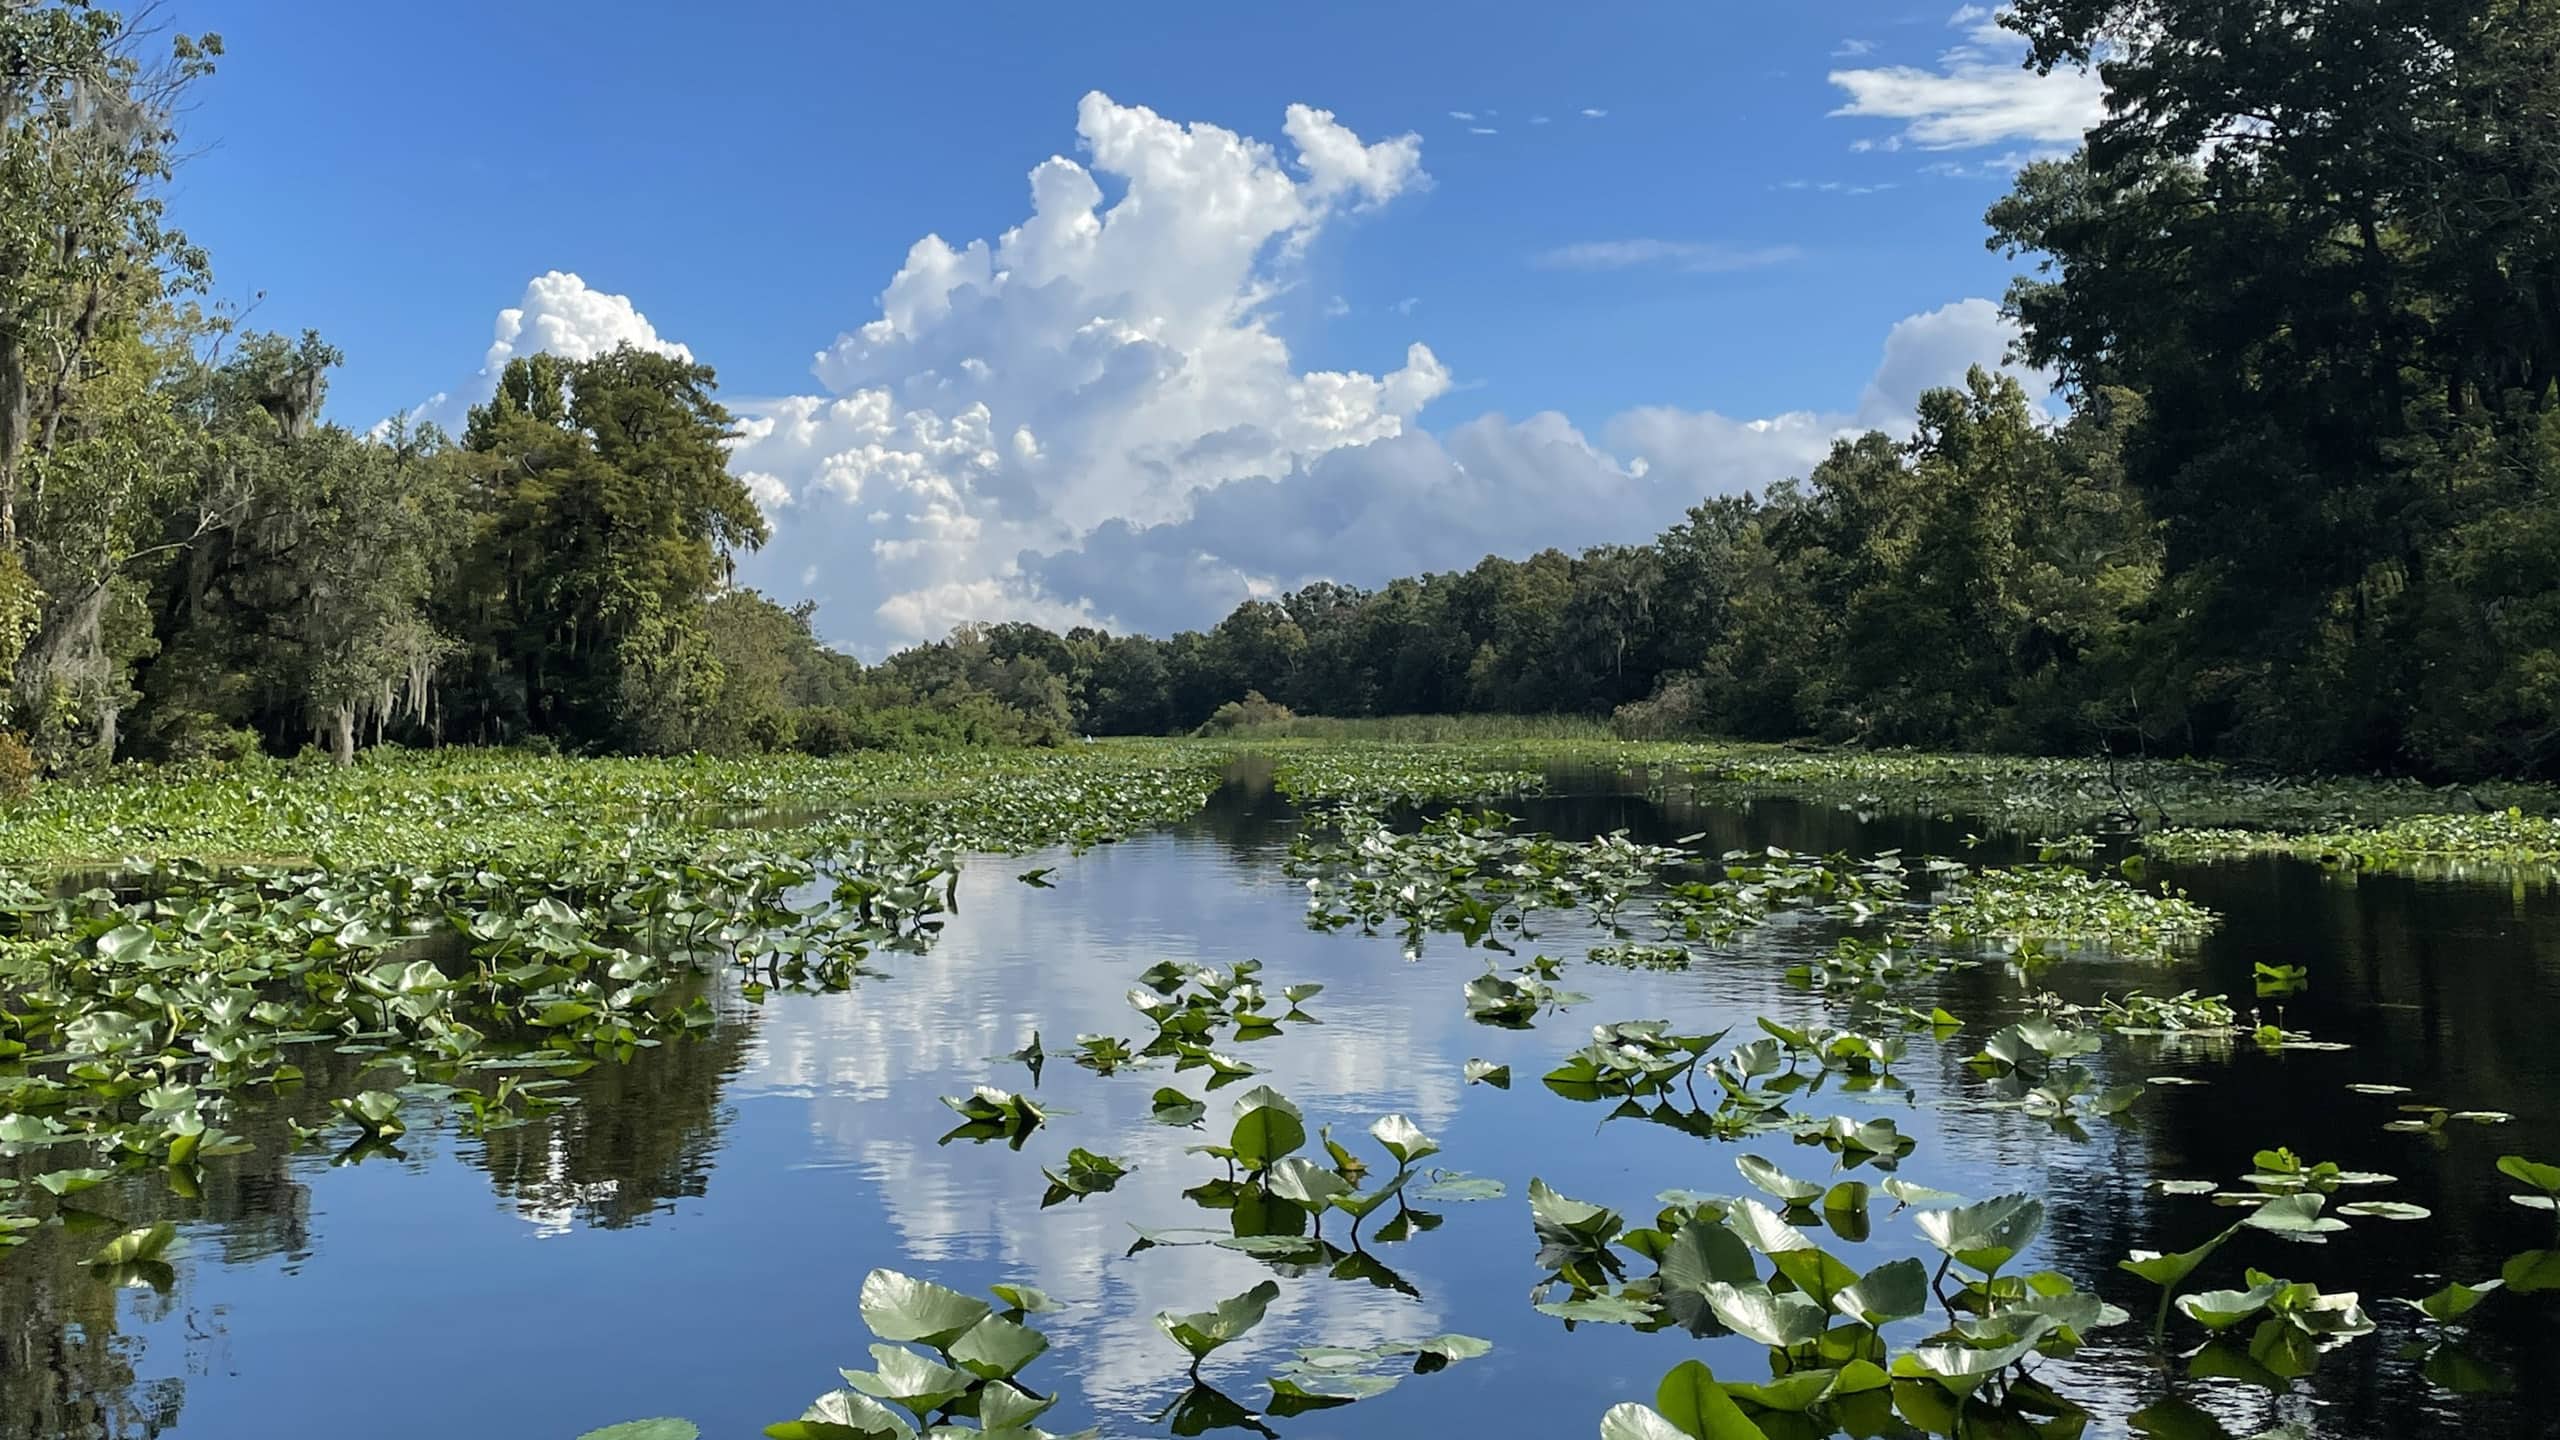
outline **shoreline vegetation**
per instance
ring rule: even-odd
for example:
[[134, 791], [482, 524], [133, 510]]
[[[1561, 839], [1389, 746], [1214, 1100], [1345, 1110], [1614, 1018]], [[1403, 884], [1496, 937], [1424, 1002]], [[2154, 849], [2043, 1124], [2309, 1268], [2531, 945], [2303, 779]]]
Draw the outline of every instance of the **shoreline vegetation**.
[[1212, 776], [1241, 756], [1269, 759], [1281, 790], [1307, 806], [1385, 794], [1397, 801], [1488, 802], [1562, 783], [1742, 803], [1761, 797], [1952, 818], [2078, 849], [2075, 838], [2103, 834], [2162, 861], [2282, 854], [2344, 869], [2423, 871], [2433, 866], [2560, 868], [2560, 788], [2522, 782], [2433, 787], [2406, 778], [2281, 776], [2203, 762], [2009, 756], [1698, 740], [1622, 740], [1573, 717], [1416, 716], [1349, 721], [1293, 719], [1197, 739], [1103, 739], [1072, 746], [857, 752], [846, 756], [587, 758], [495, 749], [367, 749], [349, 766], [314, 758], [123, 766], [90, 778], [43, 783], [0, 815], [0, 866], [110, 869], [150, 863], [437, 863], [484, 851], [534, 852], [593, 842], [598, 835], [700, 836], [832, 826], [875, 810], [954, 803], [987, 783], [1084, 773]]

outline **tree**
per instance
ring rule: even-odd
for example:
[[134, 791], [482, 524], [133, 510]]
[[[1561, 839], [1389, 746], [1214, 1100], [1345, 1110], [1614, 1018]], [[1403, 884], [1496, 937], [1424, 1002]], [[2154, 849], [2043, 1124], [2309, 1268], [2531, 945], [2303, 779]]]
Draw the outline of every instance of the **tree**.
[[1170, 672], [1163, 643], [1141, 636], [1106, 637], [1092, 668], [1089, 709], [1082, 723], [1089, 732], [1112, 735], [1159, 735], [1174, 729]]
[[718, 664], [703, 633], [703, 607], [740, 550], [760, 547], [769, 530], [743, 484], [727, 471], [723, 444], [732, 420], [711, 397], [715, 379], [707, 366], [627, 346], [574, 365], [543, 353], [509, 362], [491, 401], [472, 410], [463, 444], [476, 458], [478, 523], [449, 620], [473, 645], [473, 724], [485, 739], [538, 730], [587, 744], [657, 750], [688, 747], [720, 688]]
[[[2534, 692], [2531, 634], [2490, 641], [2478, 539], [2529, 534], [2553, 479], [2548, 420], [2560, 388], [2560, 23], [2553, 6], [2502, 0], [2280, 5], [2271, 0], [2024, 0], [2007, 17], [2046, 67], [2103, 57], [2109, 112], [2072, 159], [2029, 167], [1991, 216], [1995, 243], [2037, 258], [2040, 272], [2011, 291], [2029, 359], [2055, 366], [2085, 395], [2118, 386], [2147, 402], [2124, 438], [2126, 474], [2164, 526], [2164, 620], [2150, 644], [2175, 652], [2169, 701], [2193, 718], [2199, 740], [2297, 764], [2467, 766], [2492, 753], [2529, 772], [2560, 766], [2560, 712], [2468, 706], [2449, 696]], [[2469, 722], [2498, 728], [2477, 745], [2459, 737]]]
[[1304, 633], [1280, 603], [1258, 599], [1245, 601], [1218, 624], [1208, 637], [1206, 662], [1221, 702], [1241, 698], [1248, 689], [1283, 695], [1293, 693], [1296, 668], [1308, 645]]
[[1543, 704], [1521, 706], [1525, 709], [1610, 709], [1651, 692], [1660, 670], [1659, 606], [1663, 580], [1661, 553], [1651, 545], [1608, 545], [1588, 549], [1571, 567], [1569, 596], [1554, 624], [1557, 681]]
[[379, 742], [395, 721], [427, 733], [436, 671], [454, 646], [427, 615], [432, 594], [449, 573], [462, 496], [458, 466], [440, 435], [396, 429], [384, 444], [315, 421], [338, 352], [308, 332], [296, 343], [260, 333], [240, 337], [227, 360], [174, 370], [161, 389], [193, 425], [203, 491], [226, 497], [220, 509], [173, 515], [147, 601], [156, 646], [139, 673], [138, 743], [146, 753], [181, 758], [222, 749], [239, 726], [255, 726], [275, 745], [316, 736], [347, 761], [363, 731]]
[[0, 6], [0, 658], [12, 666], [20, 719], [36, 733], [39, 752], [55, 766], [113, 754], [118, 717], [129, 697], [123, 649], [108, 638], [110, 610], [132, 601], [128, 568], [150, 546], [162, 503], [186, 471], [169, 454], [183, 439], [154, 411], [149, 391], [161, 353], [147, 333], [156, 305], [204, 280], [205, 257], [167, 224], [157, 188], [172, 173], [175, 108], [186, 87], [209, 72], [221, 48], [218, 37], [172, 37], [163, 58], [145, 61], [120, 17], [79, 0]]

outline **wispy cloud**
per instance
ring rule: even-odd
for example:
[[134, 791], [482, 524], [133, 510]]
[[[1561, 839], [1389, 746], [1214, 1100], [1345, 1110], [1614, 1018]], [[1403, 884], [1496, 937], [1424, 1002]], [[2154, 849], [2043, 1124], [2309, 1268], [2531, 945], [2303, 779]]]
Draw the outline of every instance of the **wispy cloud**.
[[2063, 147], [2050, 146], [2030, 149], [2015, 149], [1971, 163], [1950, 161], [1934, 162], [1921, 167], [1921, 173], [1942, 178], [2007, 180], [2023, 167], [2041, 161], [2066, 157], [2071, 152]]
[[[1898, 188], [1898, 182], [1880, 182], [1860, 184], [1840, 181], [1816, 181], [1805, 179], [1793, 179], [1777, 183], [1773, 188], [1782, 190], [1858, 196], [1888, 191]], [[1935, 173], [1937, 167], [1929, 167], [1931, 173]]]
[[1609, 111], [1603, 108], [1585, 107], [1579, 112], [1584, 118], [1595, 119], [1607, 117]]
[[1862, 151], [1895, 151], [1907, 146], [1941, 151], [2029, 141], [2044, 144], [2073, 144], [2103, 115], [2103, 86], [2095, 73], [2065, 68], [2041, 75], [2024, 67], [2025, 39], [2000, 27], [1991, 9], [1968, 4], [1949, 17], [1948, 25], [1963, 32], [1963, 41], [1941, 52], [1935, 69], [1907, 65], [1833, 70], [1828, 79], [1849, 97], [1833, 116], [1901, 121], [1901, 129], [1887, 136], [1861, 138], [1851, 148]]
[[1498, 127], [1480, 126], [1469, 126], [1470, 133], [1477, 135], [1493, 135], [1499, 133]]
[[1876, 41], [1860, 38], [1849, 38], [1842, 41], [1831, 53], [1834, 58], [1858, 58], [1872, 53], [1878, 48]]
[[1680, 241], [1652, 238], [1578, 242], [1543, 251], [1533, 258], [1540, 268], [1579, 270], [1612, 270], [1638, 268], [1659, 268], [1688, 273], [1724, 273], [1787, 264], [1802, 257], [1800, 248], [1791, 245], [1739, 248], [1708, 242]]
[[1533, 126], [1542, 126], [1550, 123], [1550, 117], [1543, 114], [1535, 114], [1529, 117], [1528, 123]]
[[1451, 110], [1447, 112], [1450, 118], [1464, 122], [1470, 122], [1476, 119], [1476, 112], [1463, 110]]

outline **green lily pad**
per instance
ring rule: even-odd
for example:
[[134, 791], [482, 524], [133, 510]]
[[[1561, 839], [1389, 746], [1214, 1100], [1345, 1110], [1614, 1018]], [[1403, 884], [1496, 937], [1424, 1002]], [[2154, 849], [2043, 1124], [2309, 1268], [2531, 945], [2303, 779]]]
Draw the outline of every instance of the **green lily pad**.
[[1280, 1294], [1276, 1282], [1266, 1281], [1241, 1294], [1221, 1301], [1211, 1310], [1185, 1313], [1166, 1310], [1155, 1317], [1158, 1328], [1197, 1360], [1240, 1337], [1261, 1323], [1271, 1302]]
[[2027, 1194], [2012, 1194], [1953, 1209], [1920, 1211], [1915, 1222], [1926, 1240], [1962, 1264], [1985, 1273], [1994, 1273], [2032, 1242], [2041, 1229], [2044, 1217], [2043, 1202]]
[[860, 1288], [859, 1309], [865, 1324], [882, 1339], [943, 1347], [959, 1338], [992, 1312], [987, 1302], [934, 1283], [884, 1268], [870, 1271]]
[[585, 1432], [577, 1440], [698, 1440], [700, 1428], [689, 1421], [668, 1416], [624, 1422]]

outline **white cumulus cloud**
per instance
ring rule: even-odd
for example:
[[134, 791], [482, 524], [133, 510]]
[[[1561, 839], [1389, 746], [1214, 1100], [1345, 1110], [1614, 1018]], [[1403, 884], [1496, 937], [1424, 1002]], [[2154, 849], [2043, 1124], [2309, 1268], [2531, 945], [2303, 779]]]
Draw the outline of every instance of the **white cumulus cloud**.
[[2074, 145], [2103, 114], [2103, 85], [2095, 72], [2065, 68], [2041, 75], [2021, 65], [2027, 49], [2024, 38], [2001, 28], [1990, 10], [1970, 4], [1951, 15], [1949, 24], [1965, 34], [1962, 42], [1942, 52], [1934, 68], [1906, 65], [1835, 69], [1828, 78], [1849, 97], [1832, 115], [1896, 121], [1900, 128], [1882, 137], [1862, 137], [1852, 148], [1944, 150], [2029, 142], [2050, 146]]
[[519, 303], [499, 311], [479, 370], [459, 389], [439, 393], [407, 413], [410, 422], [433, 422], [457, 432], [471, 407], [487, 401], [510, 359], [545, 351], [572, 362], [593, 358], [626, 343], [681, 359], [693, 358], [685, 346], [663, 339], [627, 296], [594, 290], [576, 273], [553, 270], [530, 280]]
[[965, 619], [1030, 618], [1056, 623], [1111, 617], [1070, 611], [1032, 586], [1013, 561], [1024, 549], [1057, 549], [1110, 519], [1157, 525], [1181, 516], [1197, 492], [1291, 467], [1330, 450], [1394, 437], [1452, 382], [1446, 368], [1420, 343], [1381, 371], [1300, 371], [1267, 323], [1266, 303], [1290, 281], [1293, 262], [1327, 227], [1427, 184], [1416, 136], [1364, 140], [1327, 110], [1291, 105], [1281, 120], [1288, 151], [1210, 124], [1185, 124], [1095, 92], [1076, 111], [1083, 158], [1051, 157], [1029, 173], [1030, 215], [995, 239], [921, 238], [881, 293], [879, 313], [817, 353], [812, 372], [828, 393], [749, 405], [734, 457], [740, 470], [779, 477], [812, 516], [777, 543], [826, 573], [841, 606], [851, 594], [869, 611], [832, 620], [868, 647], [934, 637]]
[[[1418, 429], [1379, 442], [1330, 450], [1296, 471], [1238, 481], [1198, 495], [1187, 517], [1165, 524], [1106, 521], [1068, 550], [1022, 556], [1022, 567], [1044, 592], [1157, 633], [1209, 624], [1242, 599], [1324, 579], [1374, 586], [1401, 574], [1462, 568], [1490, 553], [1518, 557], [1546, 548], [1649, 540], [1707, 495], [1757, 490], [1812, 469], [1838, 440], [1870, 428], [1906, 429], [1921, 392], [1960, 379], [1971, 366], [2001, 368], [2014, 331], [1991, 301], [1974, 298], [1905, 319], [1888, 333], [1880, 362], [1854, 407], [1746, 418], [1666, 406], [1633, 409], [1610, 418], [1596, 440], [1553, 411], [1515, 421], [1487, 414], [1436, 437]], [[2050, 392], [2045, 376], [2018, 373], [2033, 398]]]

